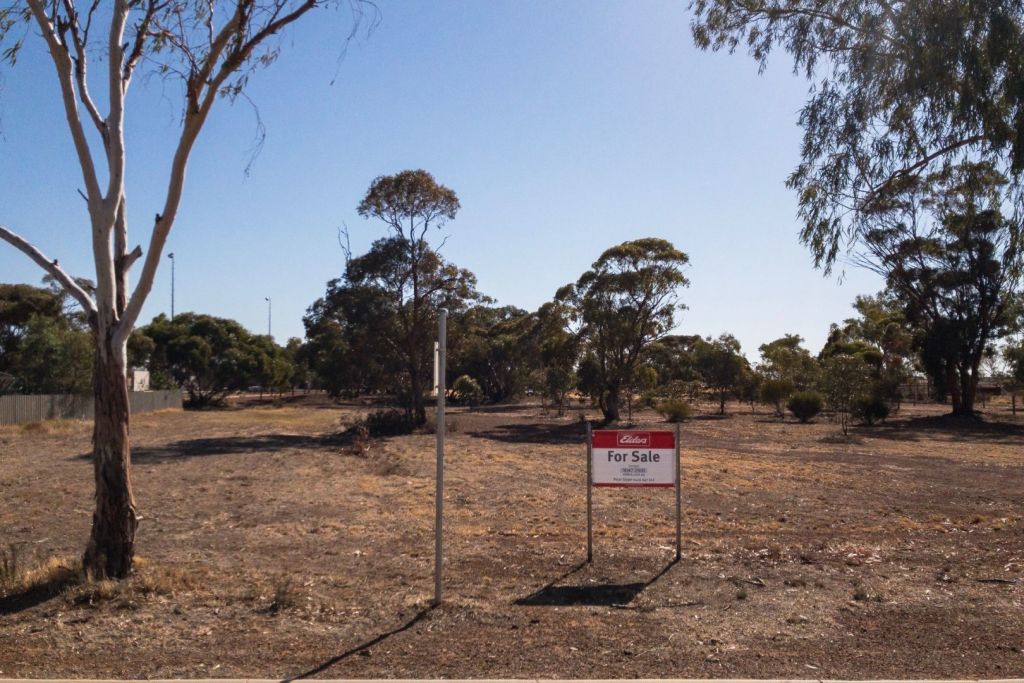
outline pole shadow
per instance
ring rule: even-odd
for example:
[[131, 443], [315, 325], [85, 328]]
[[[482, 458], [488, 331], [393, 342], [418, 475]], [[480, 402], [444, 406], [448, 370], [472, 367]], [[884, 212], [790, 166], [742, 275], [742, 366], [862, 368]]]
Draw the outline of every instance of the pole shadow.
[[281, 680], [281, 683], [289, 683], [293, 681], [310, 678], [319, 674], [353, 656], [365, 652], [370, 648], [392, 637], [410, 629], [428, 615], [436, 607], [432, 605], [419, 611], [408, 621], [400, 626], [353, 647], [325, 661], [302, 673]]
[[586, 566], [587, 562], [582, 562], [572, 569], [525, 597], [516, 600], [514, 604], [518, 606], [601, 606], [610, 607], [626, 605], [644, 590], [652, 585], [669, 571], [679, 560], [673, 559], [647, 582], [636, 582], [621, 584], [596, 584], [558, 585]]

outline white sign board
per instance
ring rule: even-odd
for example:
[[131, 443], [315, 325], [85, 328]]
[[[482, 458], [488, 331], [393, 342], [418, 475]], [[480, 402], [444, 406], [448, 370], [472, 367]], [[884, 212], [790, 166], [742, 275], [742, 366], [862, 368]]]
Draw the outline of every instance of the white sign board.
[[676, 454], [675, 433], [668, 431], [644, 431], [598, 430], [592, 433], [592, 485], [600, 487], [674, 487], [676, 479]]

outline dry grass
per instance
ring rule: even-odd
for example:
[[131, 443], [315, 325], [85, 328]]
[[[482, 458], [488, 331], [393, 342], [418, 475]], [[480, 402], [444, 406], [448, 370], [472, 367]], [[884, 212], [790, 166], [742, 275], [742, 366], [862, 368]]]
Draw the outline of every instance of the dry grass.
[[0, 598], [35, 593], [58, 594], [68, 587], [82, 582], [83, 575], [79, 564], [67, 557], [51, 557], [39, 558], [25, 552], [19, 545], [12, 544], [0, 551]]
[[[1024, 517], [1024, 421], [996, 402], [987, 425], [965, 427], [937, 419], [938, 406], [910, 406], [881, 428], [855, 428], [852, 439], [834, 439], [840, 428], [823, 417], [806, 426], [734, 405], [723, 420], [707, 405], [683, 426], [683, 561], [673, 565], [673, 496], [657, 492], [595, 490], [595, 562], [581, 565], [585, 541], [584, 453], [577, 409], [562, 419], [531, 405], [452, 411], [459, 430], [449, 432], [447, 459], [445, 604], [431, 610], [434, 436], [426, 433], [386, 439], [338, 439], [368, 408], [326, 403], [137, 416], [132, 425], [136, 493], [142, 514], [136, 574], [126, 583], [71, 583], [60, 592], [0, 596], [0, 672], [21, 677], [288, 677], [306, 673], [337, 678], [388, 677], [623, 678], [675, 677], [806, 678], [821, 678], [962, 677], [1006, 678], [1024, 669]], [[87, 537], [92, 504], [89, 429], [84, 425], [64, 433], [0, 433], [0, 528], [8, 539], [47, 558], [76, 557]], [[13, 576], [48, 563], [20, 558], [1, 571]], [[647, 427], [672, 428], [646, 410], [636, 420]]]
[[52, 556], [40, 558], [29, 556], [15, 544], [0, 552], [0, 597], [13, 601], [31, 597], [61, 596], [69, 604], [83, 604], [96, 605], [103, 602], [118, 602], [122, 605], [149, 596], [173, 596], [183, 591], [194, 590], [201, 585], [206, 572], [175, 567], [154, 566], [143, 558], [137, 558], [132, 576], [126, 581], [98, 580], [85, 577], [79, 559], [65, 556]]

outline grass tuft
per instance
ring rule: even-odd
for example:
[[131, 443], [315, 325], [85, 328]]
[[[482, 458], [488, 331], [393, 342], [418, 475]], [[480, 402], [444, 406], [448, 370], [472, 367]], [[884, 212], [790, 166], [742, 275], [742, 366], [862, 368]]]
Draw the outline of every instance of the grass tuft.
[[12, 544], [0, 551], [0, 596], [7, 597], [40, 593], [56, 595], [68, 587], [81, 582], [84, 576], [78, 563], [68, 558], [52, 556], [41, 560], [25, 556], [17, 545]]

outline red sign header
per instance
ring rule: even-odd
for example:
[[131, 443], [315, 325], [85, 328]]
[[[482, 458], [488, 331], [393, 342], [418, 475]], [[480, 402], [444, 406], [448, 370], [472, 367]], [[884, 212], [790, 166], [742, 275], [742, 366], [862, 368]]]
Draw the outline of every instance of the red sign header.
[[593, 437], [592, 444], [594, 448], [650, 449], [675, 449], [675, 433], [670, 431], [635, 431], [613, 430], [597, 430], [592, 433]]

